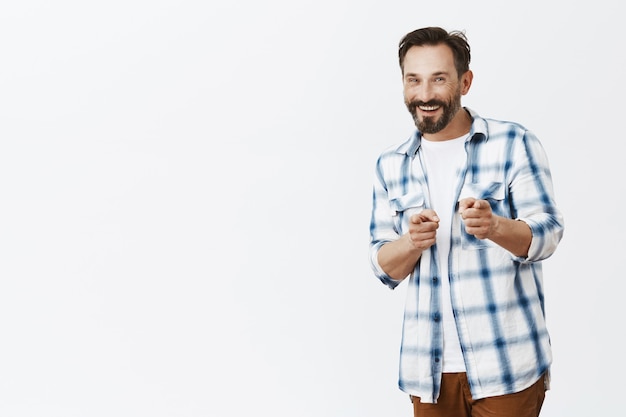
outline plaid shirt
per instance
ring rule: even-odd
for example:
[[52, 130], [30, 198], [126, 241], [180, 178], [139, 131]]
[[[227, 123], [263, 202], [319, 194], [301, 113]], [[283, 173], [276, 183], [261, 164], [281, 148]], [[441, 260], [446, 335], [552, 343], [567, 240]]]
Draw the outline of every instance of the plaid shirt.
[[[436, 402], [440, 391], [443, 344], [441, 313], [442, 303], [441, 279], [449, 279], [450, 295], [472, 395], [474, 399], [517, 392], [529, 387], [544, 374], [548, 375], [552, 359], [549, 335], [546, 329], [541, 261], [552, 255], [561, 239], [564, 227], [562, 217], [555, 203], [548, 161], [542, 145], [534, 135], [519, 124], [482, 118], [470, 109], [466, 109], [474, 119], [466, 144], [467, 163], [459, 178], [455, 201], [468, 197], [489, 200], [494, 214], [527, 222], [532, 232], [532, 240], [527, 258], [517, 257], [489, 240], [480, 240], [466, 233], [456, 209], [453, 215], [447, 277], [440, 277], [435, 245], [423, 252], [408, 281], [400, 356], [399, 386], [402, 391], [421, 398], [421, 402]], [[370, 233], [370, 260], [376, 276], [393, 290], [400, 282], [386, 275], [377, 262], [378, 250], [386, 243], [397, 239], [408, 230], [406, 213], [430, 207], [428, 184], [420, 149], [421, 135], [417, 130], [406, 142], [388, 149], [381, 154], [376, 165]]]

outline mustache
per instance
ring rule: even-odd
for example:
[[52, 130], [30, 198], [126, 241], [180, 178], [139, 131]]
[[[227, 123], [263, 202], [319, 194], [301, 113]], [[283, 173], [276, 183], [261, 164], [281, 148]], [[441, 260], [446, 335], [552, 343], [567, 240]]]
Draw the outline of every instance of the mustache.
[[444, 107], [448, 104], [440, 100], [431, 100], [426, 102], [419, 100], [414, 100], [412, 101], [406, 103], [406, 104], [408, 108], [411, 112], [414, 112], [418, 106], [439, 106]]

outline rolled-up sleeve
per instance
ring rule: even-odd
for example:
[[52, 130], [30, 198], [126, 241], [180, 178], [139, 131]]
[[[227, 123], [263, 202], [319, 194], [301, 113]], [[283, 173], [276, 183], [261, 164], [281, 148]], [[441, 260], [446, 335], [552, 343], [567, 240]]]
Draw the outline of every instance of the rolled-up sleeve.
[[385, 273], [378, 263], [378, 253], [381, 247], [386, 243], [397, 240], [400, 236], [399, 232], [394, 225], [393, 216], [393, 211], [389, 202], [388, 192], [384, 177], [384, 165], [386, 158], [394, 157], [388, 153], [383, 153], [377, 161], [374, 182], [372, 200], [372, 210], [370, 226], [370, 238], [369, 251], [370, 263], [372, 270], [377, 278], [384, 284], [393, 289], [400, 284], [401, 280], [395, 280]]
[[514, 149], [511, 189], [511, 197], [516, 219], [523, 221], [531, 228], [532, 238], [527, 257], [519, 260], [523, 262], [537, 262], [548, 258], [554, 253], [563, 235], [564, 229], [564, 223], [562, 215], [555, 202], [553, 186], [548, 160], [544, 149], [536, 137], [527, 130], [524, 137]]

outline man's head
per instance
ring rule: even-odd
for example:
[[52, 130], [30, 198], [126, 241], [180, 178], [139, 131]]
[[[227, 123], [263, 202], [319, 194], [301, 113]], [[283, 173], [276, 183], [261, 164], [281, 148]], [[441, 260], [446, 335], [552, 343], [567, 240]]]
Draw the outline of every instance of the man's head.
[[441, 28], [429, 27], [414, 31], [406, 35], [399, 44], [399, 63], [402, 71], [405, 103], [421, 133], [433, 135], [442, 132], [437, 139], [444, 140], [466, 128], [461, 122], [468, 120], [462, 114], [458, 117], [461, 106], [461, 96], [468, 93], [473, 76], [469, 69], [470, 55], [470, 48], [464, 35], [460, 32], [448, 32]]

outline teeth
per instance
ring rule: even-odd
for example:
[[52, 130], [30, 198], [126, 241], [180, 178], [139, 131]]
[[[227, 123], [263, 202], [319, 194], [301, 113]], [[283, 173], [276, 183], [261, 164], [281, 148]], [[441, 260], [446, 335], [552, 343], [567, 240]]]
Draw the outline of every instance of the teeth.
[[431, 111], [435, 110], [439, 108], [439, 106], [420, 106], [419, 108], [424, 111]]

